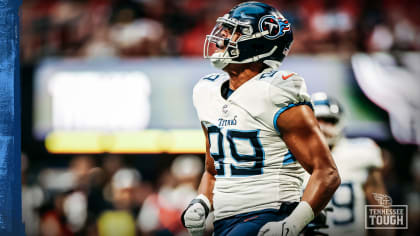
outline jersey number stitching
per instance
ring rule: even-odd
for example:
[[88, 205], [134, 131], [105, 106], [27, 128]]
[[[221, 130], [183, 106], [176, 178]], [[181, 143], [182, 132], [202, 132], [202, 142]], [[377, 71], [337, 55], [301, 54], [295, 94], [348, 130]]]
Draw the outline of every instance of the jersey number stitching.
[[[346, 183], [342, 183], [339, 187], [337, 191], [333, 196], [331, 202], [335, 209], [336, 208], [342, 210], [340, 211], [346, 210], [350, 212], [348, 219], [342, 220], [343, 219], [338, 220], [333, 217], [333, 223], [336, 225], [342, 225], [349, 224], [354, 222], [354, 195], [353, 184], [350, 182]], [[348, 202], [342, 203], [344, 202], [339, 202], [338, 197], [338, 191], [346, 191], [350, 194]], [[349, 190], [344, 190], [347, 188]]]
[[[215, 126], [210, 126], [208, 129], [208, 138], [211, 146], [216, 145], [218, 151], [210, 154], [214, 160], [217, 173], [217, 176], [225, 176], [225, 165], [229, 166], [231, 175], [236, 177], [245, 176], [258, 175], [263, 173], [264, 151], [258, 137], [259, 130], [251, 130], [247, 131], [237, 130], [227, 130], [226, 137], [221, 133], [219, 128]], [[242, 140], [249, 141], [250, 146], [252, 147], [254, 151], [253, 155], [243, 155], [239, 153], [238, 148], [239, 143], [235, 140]], [[223, 138], [227, 139], [231, 151], [230, 154], [237, 164], [228, 164], [224, 162], [225, 158], [223, 143]], [[211, 135], [217, 135], [215, 143], [212, 143]]]

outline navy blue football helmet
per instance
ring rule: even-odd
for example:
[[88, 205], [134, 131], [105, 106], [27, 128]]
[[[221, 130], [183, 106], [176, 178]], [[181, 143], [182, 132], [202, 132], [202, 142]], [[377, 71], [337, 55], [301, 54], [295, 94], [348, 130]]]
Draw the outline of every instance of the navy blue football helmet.
[[290, 23], [278, 10], [264, 3], [254, 2], [245, 2], [236, 6], [223, 16], [218, 18], [217, 22], [210, 35], [207, 35], [204, 46], [204, 58], [211, 59], [213, 65], [220, 69], [231, 63], [235, 63], [240, 64], [254, 62], [263, 62], [272, 67], [278, 67], [289, 52], [293, 39], [293, 37]]

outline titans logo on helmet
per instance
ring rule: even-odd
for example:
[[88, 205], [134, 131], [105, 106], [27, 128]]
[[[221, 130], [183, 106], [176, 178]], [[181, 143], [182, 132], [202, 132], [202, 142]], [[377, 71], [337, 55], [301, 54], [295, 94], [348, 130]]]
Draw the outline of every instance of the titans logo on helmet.
[[260, 32], [268, 31], [268, 34], [264, 35], [265, 38], [271, 39], [275, 39], [279, 37], [284, 35], [285, 32], [290, 30], [290, 24], [287, 20], [279, 18], [274, 17], [276, 16], [271, 15], [267, 15], [263, 17], [262, 17], [259, 22], [259, 28]]

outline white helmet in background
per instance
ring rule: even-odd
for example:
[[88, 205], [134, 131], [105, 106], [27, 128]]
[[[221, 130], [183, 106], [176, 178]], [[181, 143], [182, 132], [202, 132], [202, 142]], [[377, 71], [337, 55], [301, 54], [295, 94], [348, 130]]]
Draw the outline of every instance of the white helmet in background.
[[337, 142], [343, 135], [344, 126], [343, 123], [343, 110], [341, 104], [335, 99], [329, 96], [323, 92], [318, 92], [312, 94], [311, 98], [314, 105], [314, 109], [315, 115], [319, 123], [321, 129], [330, 147], [334, 146]]
[[179, 155], [173, 162], [171, 166], [171, 172], [175, 177], [179, 179], [186, 178], [195, 178], [201, 176], [203, 169], [203, 165], [199, 157], [194, 155]]

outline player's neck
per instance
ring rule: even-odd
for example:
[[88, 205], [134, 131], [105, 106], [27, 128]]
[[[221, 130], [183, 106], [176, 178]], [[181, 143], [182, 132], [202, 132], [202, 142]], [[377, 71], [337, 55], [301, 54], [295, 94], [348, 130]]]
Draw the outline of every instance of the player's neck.
[[260, 63], [251, 63], [247, 64], [230, 64], [225, 70], [229, 75], [230, 76], [229, 87], [230, 89], [235, 90], [241, 86], [243, 84], [254, 77], [255, 76], [263, 71], [266, 67], [264, 64]]
[[228, 74], [230, 75], [229, 88], [233, 90], [235, 90], [238, 88], [243, 84], [261, 72], [252, 71], [248, 69], [247, 69], [239, 74], [235, 75]]

